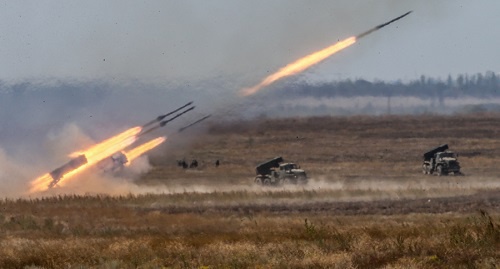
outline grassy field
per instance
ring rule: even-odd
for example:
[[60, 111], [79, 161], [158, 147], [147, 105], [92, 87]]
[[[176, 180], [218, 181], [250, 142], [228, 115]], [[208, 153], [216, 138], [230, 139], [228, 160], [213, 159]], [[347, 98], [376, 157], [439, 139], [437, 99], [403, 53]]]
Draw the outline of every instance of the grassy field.
[[[0, 203], [0, 268], [305, 268], [500, 268], [500, 171], [497, 166], [500, 160], [500, 115], [486, 115], [346, 117], [328, 117], [281, 119], [268, 119], [211, 125], [203, 135], [190, 133], [176, 141], [173, 137], [151, 155], [152, 169], [141, 177], [130, 191], [99, 190], [105, 194], [68, 195], [62, 190], [52, 196], [23, 199], [3, 199]], [[288, 161], [297, 162], [312, 177], [308, 185], [267, 187], [253, 185], [254, 165], [276, 156], [282, 156]], [[422, 152], [446, 142], [458, 154], [465, 176], [424, 176], [420, 169]], [[198, 160], [201, 165], [195, 169], [183, 169], [177, 166], [176, 159]], [[221, 165], [215, 168], [214, 161], [220, 159]]]
[[[498, 263], [500, 235], [498, 214], [491, 216], [484, 212], [462, 214], [458, 213], [431, 214], [427, 213], [384, 215], [363, 214], [348, 216], [320, 210], [314, 207], [306, 211], [274, 212], [270, 210], [255, 211], [242, 209], [226, 210], [203, 204], [207, 200], [220, 201], [243, 195], [237, 193], [221, 194], [187, 194], [110, 197], [106, 196], [66, 196], [27, 201], [4, 201], [1, 205], [3, 209], [1, 230], [0, 267], [5, 268], [41, 267], [50, 268], [78, 268], [85, 267], [108, 268], [149, 268], [172, 267], [195, 268], [243, 268], [247, 267], [308, 268], [375, 268], [379, 267], [400, 268], [458, 268], [489, 268]], [[177, 204], [190, 204], [193, 210], [175, 210]], [[164, 211], [165, 207], [171, 207], [172, 212]]]

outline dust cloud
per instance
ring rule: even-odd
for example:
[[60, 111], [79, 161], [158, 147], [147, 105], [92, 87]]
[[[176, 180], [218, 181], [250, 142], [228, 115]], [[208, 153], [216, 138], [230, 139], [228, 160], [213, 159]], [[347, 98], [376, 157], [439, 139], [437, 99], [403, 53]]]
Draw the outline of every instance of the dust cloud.
[[6, 154], [4, 150], [0, 148], [0, 181], [2, 185], [0, 189], [0, 197], [16, 197], [25, 190], [23, 186], [24, 181], [19, 179], [28, 178], [30, 173], [24, 169], [23, 165], [13, 160]]
[[[167, 182], [163, 184], [147, 185], [138, 185], [133, 181], [134, 173], [118, 177], [93, 174], [82, 176], [81, 180], [75, 180], [61, 188], [54, 188], [43, 195], [72, 194], [87, 195], [102, 194], [114, 196], [126, 195], [163, 194], [177, 194], [198, 193], [202, 194], [219, 193], [243, 193], [266, 197], [274, 194], [289, 194], [290, 198], [263, 198], [246, 202], [258, 204], [269, 203], [269, 201], [302, 203], [312, 200], [316, 202], [330, 202], [334, 201], [343, 202], [412, 199], [428, 198], [449, 197], [474, 194], [481, 191], [500, 188], [500, 183], [495, 177], [472, 177], [468, 176], [454, 177], [438, 177], [395, 180], [389, 180], [381, 178], [365, 178], [353, 180], [348, 179], [323, 177], [313, 178], [306, 184], [292, 184], [273, 186], [265, 186], [254, 184], [250, 179], [247, 183], [239, 184], [219, 183], [215, 182], [208, 184], [195, 183], [188, 180], [183, 184], [174, 184]], [[143, 165], [148, 166], [147, 157], [143, 157]]]
[[[13, 158], [0, 148], [0, 181], [3, 185], [0, 189], [0, 196], [9, 198], [28, 197], [34, 197], [46, 195], [53, 195], [65, 193], [78, 194], [96, 193], [119, 194], [130, 192], [138, 188], [133, 182], [142, 174], [148, 172], [151, 168], [147, 156], [141, 156], [134, 160], [131, 164], [115, 174], [108, 174], [97, 166], [92, 167], [80, 175], [67, 179], [61, 181], [58, 187], [40, 194], [33, 193], [31, 194], [27, 192], [32, 181], [36, 178], [68, 162], [71, 154], [99, 142], [92, 139], [81, 130], [75, 122], [64, 126], [60, 129], [49, 132], [39, 147], [35, 148], [31, 151], [22, 154], [20, 159]], [[35, 163], [29, 163], [27, 155], [31, 154], [40, 156]]]

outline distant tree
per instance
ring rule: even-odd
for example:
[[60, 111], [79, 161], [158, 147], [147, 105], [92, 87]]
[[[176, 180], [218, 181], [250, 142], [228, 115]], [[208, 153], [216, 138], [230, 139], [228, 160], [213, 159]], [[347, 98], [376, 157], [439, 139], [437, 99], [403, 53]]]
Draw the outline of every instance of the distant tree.
[[383, 81], [370, 81], [363, 79], [357, 79], [353, 80], [349, 79], [339, 81], [314, 84], [304, 82], [298, 83], [294, 81], [284, 85], [269, 93], [271, 96], [279, 98], [287, 97], [291, 99], [303, 96], [308, 96], [317, 98], [343, 96], [343, 97], [362, 96], [376, 96], [380, 97], [397, 96], [417, 96], [423, 98], [432, 98], [442, 104], [447, 97], [457, 97], [466, 95], [479, 97], [492, 96], [500, 94], [500, 80], [497, 74], [490, 71], [485, 73], [480, 73], [472, 75], [464, 74], [459, 74], [455, 79], [450, 73], [445, 80], [421, 75], [419, 78], [406, 83], [399, 81], [390, 83]]
[[420, 78], [420, 82], [421, 86], [425, 86], [426, 84], [426, 77], [423, 75], [421, 75]]
[[485, 87], [484, 86], [484, 82], [483, 75], [480, 73], [479, 72], [476, 76], [476, 81], [475, 83], [476, 89], [479, 88]]
[[493, 95], [499, 92], [499, 88], [498, 77], [495, 73], [496, 72], [488, 71], [485, 75], [485, 81], [488, 93]]
[[462, 89], [463, 91], [465, 84], [465, 79], [463, 75], [461, 73], [457, 78], [457, 84], [461, 91]]
[[453, 86], [453, 80], [450, 74], [449, 74], [447, 78], [447, 86], [450, 90]]

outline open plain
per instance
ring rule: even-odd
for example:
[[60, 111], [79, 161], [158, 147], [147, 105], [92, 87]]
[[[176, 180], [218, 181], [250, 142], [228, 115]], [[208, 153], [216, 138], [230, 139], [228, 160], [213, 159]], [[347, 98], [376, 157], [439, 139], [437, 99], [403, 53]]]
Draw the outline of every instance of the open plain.
[[[130, 193], [111, 189], [102, 194], [74, 195], [70, 193], [29, 199], [5, 199], [0, 202], [0, 268], [312, 268], [500, 268], [500, 115], [496, 114], [475, 114], [470, 115], [452, 115], [320, 117], [272, 119], [265, 118], [235, 122], [220, 122], [209, 126], [203, 134], [188, 133], [176, 142], [174, 136], [149, 157], [153, 168], [136, 181], [137, 186]], [[310, 179], [308, 184], [265, 187], [253, 183], [255, 165], [276, 156], [296, 163], [306, 170]], [[433, 176], [421, 174], [422, 153], [445, 142], [458, 154], [464, 176]], [[200, 165], [196, 168], [182, 169], [176, 161], [197, 159]]]

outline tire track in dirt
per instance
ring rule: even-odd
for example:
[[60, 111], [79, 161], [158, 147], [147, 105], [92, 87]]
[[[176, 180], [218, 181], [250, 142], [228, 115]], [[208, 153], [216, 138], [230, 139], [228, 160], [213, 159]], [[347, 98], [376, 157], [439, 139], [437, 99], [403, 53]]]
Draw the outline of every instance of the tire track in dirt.
[[490, 212], [500, 212], [500, 190], [493, 191], [482, 191], [473, 195], [437, 198], [389, 200], [347, 202], [302, 202], [257, 204], [215, 205], [175, 206], [176, 205], [150, 208], [137, 208], [138, 213], [142, 212], [159, 211], [163, 213], [170, 214], [197, 213], [197, 214], [212, 213], [230, 213], [249, 214], [266, 212], [275, 214], [284, 213], [291, 213], [295, 212], [300, 213], [306, 212], [317, 213], [325, 213], [337, 215], [396, 215], [418, 213], [429, 213], [434, 214], [452, 212], [465, 213], [476, 212], [480, 210], [484, 210]]

